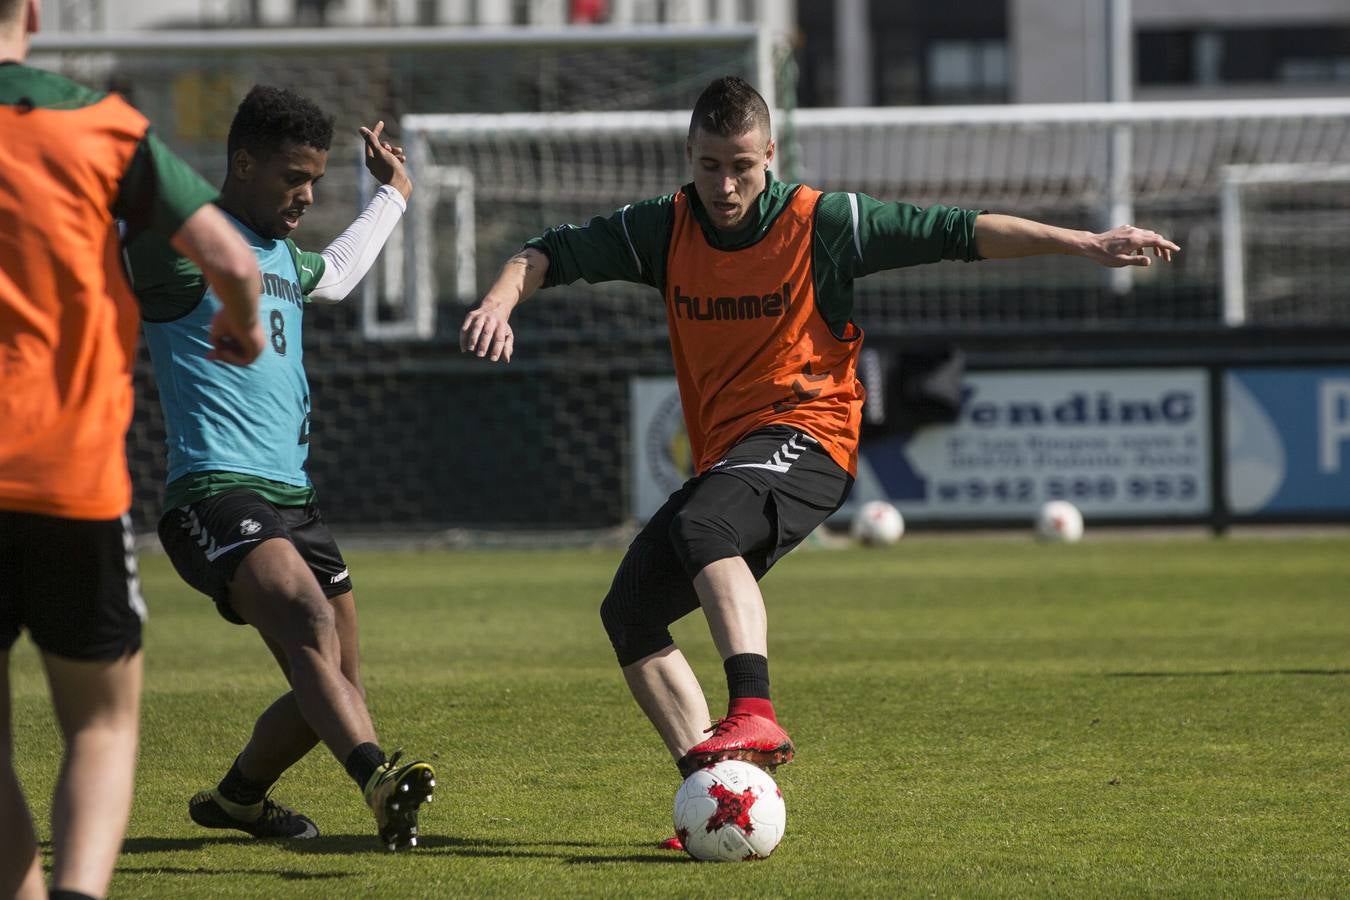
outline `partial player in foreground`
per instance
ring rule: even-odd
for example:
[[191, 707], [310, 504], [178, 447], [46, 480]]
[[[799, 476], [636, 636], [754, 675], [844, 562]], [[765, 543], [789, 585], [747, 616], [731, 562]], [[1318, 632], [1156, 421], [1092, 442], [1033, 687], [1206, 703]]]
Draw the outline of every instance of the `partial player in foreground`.
[[[515, 306], [544, 286], [619, 280], [651, 285], [663, 294], [681, 399], [697, 474], [670, 498], [629, 546], [600, 612], [630, 690], [685, 775], [720, 759], [737, 758], [771, 768], [793, 759], [794, 745], [778, 722], [771, 699], [767, 649], [767, 618], [758, 580], [845, 501], [854, 480], [864, 392], [855, 375], [863, 333], [852, 320], [852, 282], [868, 273], [929, 262], [1058, 254], [1083, 256], [1103, 266], [1148, 266], [1147, 248], [1164, 260], [1179, 247], [1156, 233], [1125, 225], [1100, 234], [1058, 228], [1015, 217], [949, 207], [885, 203], [857, 193], [827, 193], [774, 180], [769, 168], [774, 156], [768, 108], [752, 86], [733, 76], [711, 82], [694, 108], [686, 144], [693, 181], [670, 195], [635, 203], [580, 227], [558, 227], [526, 243], [461, 327], [461, 348], [493, 361], [510, 361], [515, 343], [508, 319]], [[669, 624], [701, 606], [724, 664], [729, 696], [728, 712], [710, 729], [706, 695], [669, 633]]]
[[[116, 219], [173, 246], [200, 266], [222, 303], [211, 323], [210, 366], [246, 365], [261, 352], [264, 338], [257, 322], [258, 268], [246, 245], [210, 203], [214, 191], [150, 133], [147, 120], [123, 101], [22, 64], [38, 22], [38, 0], [0, 0], [0, 200], [0, 573], [0, 898], [90, 898], [106, 894], [128, 821], [136, 763], [142, 671], [142, 603], [128, 512], [132, 496], [124, 444], [133, 409], [131, 371], [136, 353], [137, 309], [122, 271]], [[65, 747], [51, 812], [51, 891], [45, 886], [34, 825], [14, 769], [9, 676], [10, 651], [25, 628], [40, 651]]]
[[325, 173], [333, 123], [313, 103], [287, 90], [257, 86], [242, 101], [228, 134], [228, 171], [217, 203], [254, 251], [263, 274], [262, 320], [269, 340], [260, 359], [246, 370], [227, 372], [207, 362], [209, 326], [220, 300], [203, 283], [198, 268], [160, 242], [147, 239], [131, 243], [128, 254], [168, 429], [168, 475], [160, 539], [184, 581], [211, 598], [226, 621], [255, 626], [292, 687], [259, 716], [250, 739], [217, 786], [190, 799], [189, 814], [198, 825], [236, 829], [260, 837], [313, 837], [319, 832], [312, 820], [273, 801], [267, 793], [280, 776], [322, 740], [356, 783], [375, 816], [380, 840], [391, 849], [417, 845], [419, 805], [430, 800], [435, 782], [431, 765], [384, 755], [367, 709], [360, 677], [356, 608], [347, 566], [320, 513], [308, 472], [310, 396], [302, 359], [301, 320], [308, 304], [341, 302], [369, 269], [405, 209], [412, 187], [404, 169], [402, 150], [381, 141], [382, 124], [362, 129], [368, 169], [382, 185], [352, 225], [321, 253], [301, 252], [289, 238], [314, 200], [314, 185]]

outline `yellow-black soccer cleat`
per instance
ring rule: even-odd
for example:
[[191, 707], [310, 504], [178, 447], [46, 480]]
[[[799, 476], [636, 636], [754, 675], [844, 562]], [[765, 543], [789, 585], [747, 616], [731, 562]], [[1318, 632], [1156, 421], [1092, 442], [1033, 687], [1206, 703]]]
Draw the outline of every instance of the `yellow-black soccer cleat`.
[[400, 764], [402, 750], [395, 752], [371, 777], [364, 789], [364, 796], [375, 817], [380, 840], [391, 851], [416, 846], [418, 839], [418, 812], [421, 804], [431, 802], [436, 782], [432, 766], [420, 760]]

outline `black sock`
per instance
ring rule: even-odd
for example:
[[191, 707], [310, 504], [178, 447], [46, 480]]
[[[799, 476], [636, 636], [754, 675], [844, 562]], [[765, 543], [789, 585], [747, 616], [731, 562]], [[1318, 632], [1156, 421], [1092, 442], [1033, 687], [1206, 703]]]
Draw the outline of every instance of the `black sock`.
[[65, 889], [51, 889], [48, 894], [49, 900], [98, 900], [95, 897], [78, 891]]
[[730, 656], [724, 662], [724, 669], [727, 679], [729, 698], [733, 700], [747, 697], [771, 699], [767, 657], [756, 654], [743, 653]]
[[370, 742], [357, 745], [349, 754], [344, 764], [346, 770], [356, 783], [360, 789], [364, 790], [371, 777], [375, 772], [386, 760], [385, 754], [377, 744]]
[[252, 781], [243, 775], [238, 768], [238, 756], [229, 770], [219, 784], [217, 790], [227, 800], [240, 805], [252, 805], [263, 800], [272, 784]]

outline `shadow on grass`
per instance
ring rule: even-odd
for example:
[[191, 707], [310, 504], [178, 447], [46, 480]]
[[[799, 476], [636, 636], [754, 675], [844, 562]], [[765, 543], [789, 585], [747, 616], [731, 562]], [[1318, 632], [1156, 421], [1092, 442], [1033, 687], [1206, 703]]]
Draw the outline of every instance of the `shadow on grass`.
[[117, 872], [156, 875], [221, 876], [236, 878], [242, 875], [251, 875], [267, 877], [277, 877], [284, 880], [303, 881], [341, 879], [351, 878], [351, 872], [305, 872], [290, 870], [266, 869], [240, 869], [236, 867], [220, 868], [172, 866], [135, 866], [117, 865]]
[[[628, 846], [612, 845], [591, 841], [538, 841], [427, 835], [420, 837], [416, 852], [444, 851], [454, 856], [472, 858], [518, 858], [551, 859], [570, 864], [637, 863], [660, 863], [681, 862], [687, 858], [682, 854], [654, 850], [649, 853], [619, 852], [624, 850], [645, 849], [647, 845]], [[353, 835], [326, 835], [311, 839], [277, 843], [279, 848], [299, 854], [336, 854], [347, 855], [364, 853], [384, 855], [388, 853], [370, 834]], [[601, 852], [577, 853], [587, 849]], [[605, 853], [606, 849], [614, 851], [613, 855]]]
[[238, 844], [255, 843], [257, 839], [242, 835], [235, 836], [167, 837], [136, 837], [125, 839], [122, 850], [122, 854], [139, 854], [198, 850], [206, 847]]
[[1166, 672], [1162, 671], [1128, 672], [1118, 672], [1106, 673], [1106, 677], [1117, 678], [1180, 678], [1203, 677], [1256, 676], [1288, 675], [1337, 676], [1350, 675], [1350, 669], [1275, 669], [1271, 670], [1224, 670], [1202, 671], [1182, 671]]
[[682, 852], [666, 851], [651, 851], [653, 852], [611, 856], [595, 855], [583, 855], [567, 857], [562, 860], [569, 865], [589, 865], [623, 863], [675, 864], [692, 863], [692, 859]]

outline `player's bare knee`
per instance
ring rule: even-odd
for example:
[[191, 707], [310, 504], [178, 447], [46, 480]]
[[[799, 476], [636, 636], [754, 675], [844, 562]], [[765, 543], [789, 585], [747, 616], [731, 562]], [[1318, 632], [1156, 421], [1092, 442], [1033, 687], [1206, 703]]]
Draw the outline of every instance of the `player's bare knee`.
[[331, 605], [321, 596], [313, 597], [304, 592], [287, 598], [282, 616], [282, 634], [277, 636], [283, 645], [304, 645], [309, 646], [325, 643], [336, 631], [336, 621]]
[[316, 602], [310, 598], [306, 598], [301, 607], [302, 622], [307, 634], [311, 634], [317, 637], [335, 633], [336, 621], [331, 605], [326, 602]]

